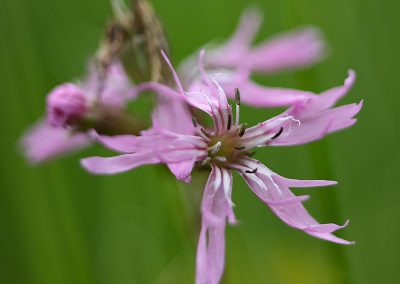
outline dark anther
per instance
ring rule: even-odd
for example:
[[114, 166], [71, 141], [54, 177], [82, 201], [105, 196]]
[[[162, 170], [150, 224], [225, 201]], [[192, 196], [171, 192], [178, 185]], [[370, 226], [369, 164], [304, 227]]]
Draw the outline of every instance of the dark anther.
[[277, 138], [282, 134], [283, 130], [283, 127], [281, 127], [277, 133], [270, 139], [272, 140]]
[[245, 173], [252, 174], [256, 173], [258, 169], [258, 168], [253, 169], [255, 170], [246, 170]]
[[210, 134], [205, 131], [204, 128], [201, 128], [201, 132], [206, 136], [209, 138], [210, 138]]
[[194, 127], [196, 128], [198, 124], [197, 121], [196, 117], [192, 117], [192, 122]]
[[237, 145], [234, 147], [236, 150], [240, 150], [238, 151], [245, 149], [246, 147], [245, 146]]
[[251, 157], [255, 155], [257, 153], [253, 151], [254, 152], [250, 152], [246, 155], [249, 157]]
[[241, 137], [245, 134], [246, 127], [247, 129], [247, 124], [245, 123], [241, 125], [239, 129], [239, 130], [238, 134], [240, 138]]
[[240, 92], [238, 88], [235, 88], [235, 100], [237, 105], [240, 105]]
[[232, 121], [232, 115], [230, 114], [228, 114], [228, 117], [227, 130], [230, 130]]

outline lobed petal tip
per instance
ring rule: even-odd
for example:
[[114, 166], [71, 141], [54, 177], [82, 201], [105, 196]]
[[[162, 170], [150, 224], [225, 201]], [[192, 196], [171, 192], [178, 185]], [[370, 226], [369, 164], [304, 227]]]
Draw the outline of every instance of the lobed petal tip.
[[165, 60], [169, 61], [169, 60], [164, 50], [162, 49], [160, 49], [160, 51], [162, 55]]
[[96, 130], [94, 129], [90, 129], [87, 133], [89, 138], [92, 139], [92, 140], [97, 142], [99, 140], [100, 136]]
[[335, 181], [326, 180], [326, 182], [325, 186], [333, 186], [339, 184], [337, 183], [339, 182]]
[[315, 39], [316, 40], [320, 40], [322, 41], [323, 34], [319, 28], [315, 26], [311, 26], [305, 26], [301, 27], [297, 30], [299, 34], [307, 35]]
[[360, 109], [363, 107], [364, 101], [362, 98], [361, 100], [357, 105], [359, 108]]
[[244, 21], [249, 21], [252, 26], [257, 27], [260, 25], [263, 20], [263, 13], [261, 9], [256, 5], [251, 5], [244, 9], [241, 16], [241, 21], [246, 20]]
[[348, 71], [348, 75], [344, 82], [344, 84], [350, 88], [353, 85], [356, 78], [356, 73], [353, 69], [349, 69]]
[[298, 200], [301, 202], [305, 202], [310, 200], [311, 198], [311, 196], [309, 195], [300, 195], [302, 196], [298, 196]]
[[343, 238], [341, 242], [336, 242], [336, 243], [344, 245], [353, 245], [357, 243], [355, 241], [351, 241], [343, 240]]
[[80, 164], [85, 170], [90, 171], [91, 171], [91, 163], [92, 157], [88, 157], [90, 158], [84, 158], [80, 160]]
[[99, 164], [99, 160], [102, 159], [103, 159], [103, 157], [95, 156], [91, 157], [84, 158], [80, 160], [80, 164], [84, 169], [92, 174], [98, 175], [99, 174], [111, 174], [106, 171], [100, 169], [102, 168], [98, 166]]
[[[363, 98], [359, 103], [355, 104], [354, 105], [354, 114], [353, 116], [357, 115], [361, 110], [363, 106], [364, 103]], [[353, 118], [356, 122], [358, 120], [354, 118]]]
[[189, 176], [183, 178], [179, 178], [180, 180], [184, 182], [189, 184], [189, 182], [190, 184], [192, 180], [192, 176], [191, 175], [187, 175]]
[[92, 174], [97, 175], [109, 175], [114, 173], [113, 171], [109, 171], [105, 169], [101, 165], [101, 160], [105, 158], [104, 157], [94, 156], [92, 157], [84, 158], [80, 160], [80, 164], [84, 169]]

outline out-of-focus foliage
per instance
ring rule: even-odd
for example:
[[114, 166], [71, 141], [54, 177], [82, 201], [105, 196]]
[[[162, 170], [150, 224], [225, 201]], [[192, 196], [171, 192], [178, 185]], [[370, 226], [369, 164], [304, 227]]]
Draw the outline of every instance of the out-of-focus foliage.
[[[99, 146], [36, 168], [28, 166], [17, 150], [17, 141], [23, 131], [43, 114], [45, 94], [55, 85], [83, 74], [87, 58], [96, 48], [102, 33], [103, 24], [110, 12], [108, 1], [48, 0], [0, 0], [0, 91], [2, 100], [0, 115], [1, 138], [0, 143], [0, 283], [116, 283], [189, 283], [193, 281], [197, 224], [193, 221], [199, 210], [195, 201], [201, 194], [200, 190], [176, 183], [162, 167], [145, 167], [126, 174], [109, 177], [90, 176], [79, 167], [77, 158], [103, 152]], [[397, 108], [400, 103], [398, 74], [400, 42], [398, 35], [400, 3], [395, 1], [351, 0], [324, 1], [310, 0], [252, 1], [264, 11], [266, 19], [260, 37], [301, 25], [316, 25], [322, 29], [331, 46], [327, 60], [308, 70], [291, 72], [260, 79], [266, 84], [302, 88], [318, 91], [342, 83], [350, 66], [359, 73], [356, 85], [344, 102], [366, 101], [354, 127], [310, 145], [291, 148], [265, 149], [257, 154], [270, 168], [290, 178], [337, 179], [340, 184], [334, 188], [307, 190], [313, 197], [306, 206], [323, 221], [343, 222], [348, 217], [352, 221], [343, 234], [349, 239], [358, 241], [354, 247], [343, 247], [314, 239], [283, 224], [236, 177], [233, 194], [240, 225], [227, 229], [227, 264], [224, 283], [336, 283], [393, 283], [397, 280], [400, 263], [400, 193], [396, 181], [400, 156], [398, 136], [399, 117]], [[167, 30], [176, 62], [210, 39], [227, 37], [234, 28], [241, 11], [250, 2], [237, 0], [167, 1], [155, 0], [154, 5]], [[271, 111], [244, 109], [242, 119], [253, 122], [270, 115]], [[195, 181], [201, 184], [204, 180], [200, 177]]]

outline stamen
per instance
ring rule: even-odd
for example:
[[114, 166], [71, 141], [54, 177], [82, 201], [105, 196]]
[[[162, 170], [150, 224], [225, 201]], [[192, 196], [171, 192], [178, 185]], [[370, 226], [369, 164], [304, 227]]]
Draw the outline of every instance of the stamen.
[[278, 138], [282, 133], [283, 131], [283, 127], [280, 127], [279, 131], [272, 137], [271, 136], [271, 140]]
[[197, 128], [198, 125], [197, 118], [193, 116], [192, 118], [192, 122], [194, 127]]
[[200, 166], [204, 166], [210, 163], [212, 159], [211, 157], [207, 157], [201, 162]]
[[227, 160], [227, 158], [222, 156], [218, 156], [214, 157], [215, 160], [219, 162], [226, 162]]
[[228, 116], [227, 129], [228, 130], [230, 130], [231, 126], [232, 118], [232, 116], [229, 112]]
[[235, 91], [236, 110], [235, 125], [239, 125], [240, 117], [240, 92], [238, 88], [236, 88]]
[[198, 135], [206, 141], [209, 142], [210, 140], [209, 136], [208, 138], [202, 131], [201, 132], [199, 128], [196, 128]]
[[209, 133], [204, 130], [204, 128], [202, 128], [200, 129], [203, 134], [207, 137], [210, 138], [211, 135]]
[[235, 98], [236, 104], [240, 106], [240, 92], [238, 88], [235, 88]]
[[255, 155], [257, 153], [253, 151], [254, 152], [250, 152], [246, 155], [249, 157], [251, 157]]
[[215, 155], [216, 154], [220, 151], [222, 143], [221, 141], [218, 141], [216, 144], [211, 147], [208, 148], [209, 152], [210, 150], [211, 155]]
[[246, 170], [245, 173], [252, 174], [256, 173], [258, 169], [258, 168], [253, 169], [255, 170]]
[[240, 136], [238, 137], [242, 137], [245, 133], [245, 131], [247, 127], [247, 123], [245, 123], [241, 125], [239, 129], [238, 135]]
[[238, 151], [245, 149], [246, 147], [241, 145], [237, 145], [234, 147], [236, 150], [240, 150]]

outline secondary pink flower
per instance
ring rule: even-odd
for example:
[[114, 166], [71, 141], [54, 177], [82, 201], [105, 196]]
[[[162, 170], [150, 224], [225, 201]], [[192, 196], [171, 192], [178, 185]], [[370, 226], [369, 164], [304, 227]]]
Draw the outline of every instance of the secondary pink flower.
[[297, 180], [284, 178], [271, 170], [252, 157], [251, 149], [268, 146], [295, 145], [317, 140], [327, 134], [350, 126], [355, 123], [355, 116], [361, 108], [362, 104], [351, 104], [333, 108], [336, 101], [348, 92], [354, 82], [355, 74], [351, 71], [343, 86], [333, 88], [319, 95], [315, 95], [303, 103], [292, 107], [282, 114], [249, 128], [240, 123], [240, 97], [238, 91], [236, 95], [235, 118], [222, 87], [204, 73], [202, 78], [208, 89], [190, 93], [185, 92], [171, 65], [178, 91], [153, 83], [154, 90], [165, 96], [179, 97], [194, 107], [201, 109], [212, 117], [213, 127], [207, 128], [193, 121], [197, 135], [184, 135], [165, 130], [157, 126], [149, 132], [140, 137], [131, 136], [109, 137], [101, 136], [97, 139], [110, 148], [126, 154], [110, 158], [94, 157], [84, 159], [80, 162], [88, 171], [98, 174], [113, 174], [129, 170], [142, 165], [162, 163], [174, 166], [174, 173], [180, 180], [188, 180], [194, 165], [211, 166], [211, 172], [203, 194], [202, 209], [202, 226], [198, 243], [197, 258], [196, 284], [210, 284], [219, 283], [224, 269], [225, 238], [224, 233], [226, 219], [230, 223], [235, 223], [235, 219], [231, 197], [232, 189], [232, 171], [237, 171], [243, 178], [255, 194], [287, 225], [299, 229], [312, 236], [340, 244], [353, 244], [351, 242], [335, 236], [333, 232], [346, 226], [348, 222], [343, 225], [330, 224], [320, 224], [307, 212], [302, 203], [308, 196], [296, 196], [290, 191], [290, 187], [310, 187], [334, 185], [335, 181], [313, 180]]
[[[229, 40], [220, 45], [208, 45], [204, 47], [207, 52], [204, 56], [205, 71], [211, 75], [222, 73], [218, 80], [228, 96], [234, 99], [234, 89], [239, 88], [244, 95], [242, 99], [243, 103], [256, 107], [269, 107], [290, 106], [303, 101], [310, 96], [310, 92], [284, 88], [268, 87], [258, 84], [251, 80], [250, 76], [255, 73], [272, 73], [287, 69], [293, 69], [311, 65], [319, 61], [325, 54], [325, 43], [321, 37], [320, 32], [315, 28], [303, 28], [276, 36], [253, 47], [252, 43], [261, 23], [261, 16], [258, 9], [246, 9], [236, 30]], [[196, 61], [198, 55], [192, 55], [182, 63], [178, 69], [183, 84], [189, 92], [193, 89], [200, 89], [203, 83], [198, 75]]]
[[[244, 11], [237, 28], [233, 35], [224, 43], [220, 45], [210, 45], [205, 47], [207, 54], [205, 58], [205, 64], [207, 69], [236, 69], [239, 67], [250, 66], [253, 72], [260, 73], [267, 73], [307, 66], [318, 62], [325, 54], [325, 44], [318, 29], [311, 27], [302, 28], [281, 34], [260, 43], [253, 47], [252, 43], [262, 22], [261, 12], [258, 9], [252, 8]], [[193, 69], [195, 60], [193, 56], [187, 60], [183, 67], [184, 71], [189, 71]]]
[[[70, 126], [89, 115], [91, 106], [99, 99], [96, 97], [99, 87], [99, 82], [98, 75], [93, 66], [91, 66], [89, 74], [85, 81], [78, 85], [69, 83], [63, 84], [57, 87], [50, 92], [47, 98], [47, 119], [42, 119], [26, 132], [22, 139], [21, 144], [24, 152], [29, 161], [33, 163], [38, 163], [80, 148], [91, 144], [91, 137], [83, 132], [77, 132]], [[123, 107], [128, 99], [133, 99], [132, 85], [123, 70], [122, 66], [118, 64], [114, 64], [109, 69], [107, 78], [104, 83], [100, 103], [104, 105], [119, 108]]]

